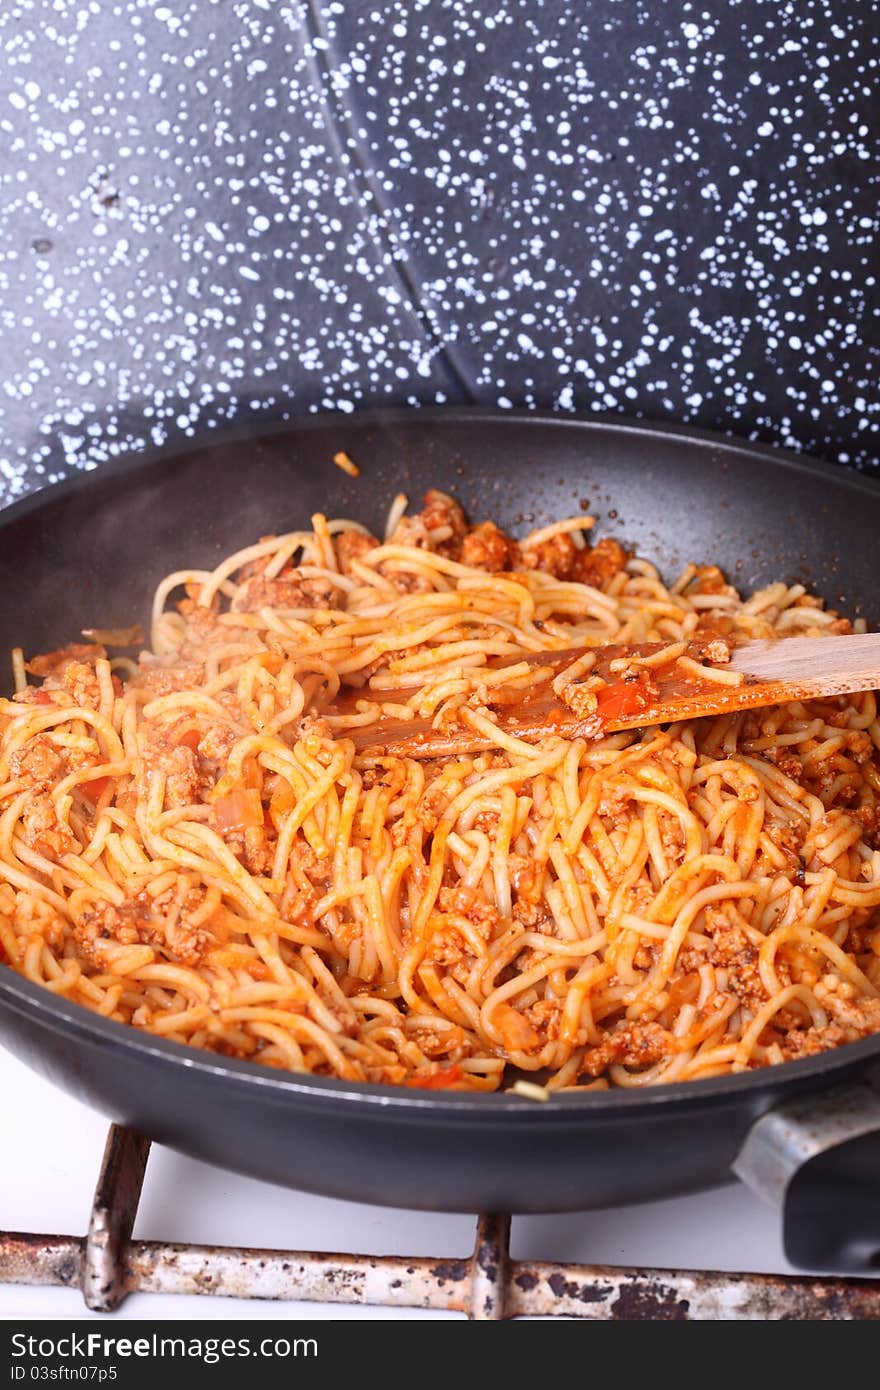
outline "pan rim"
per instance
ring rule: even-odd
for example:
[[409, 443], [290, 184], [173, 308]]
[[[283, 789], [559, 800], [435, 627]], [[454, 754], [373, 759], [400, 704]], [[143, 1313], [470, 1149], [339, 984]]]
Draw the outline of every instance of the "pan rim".
[[[83, 1006], [54, 995], [4, 966], [0, 970], [0, 1006], [37, 1021], [55, 1035], [79, 1037], [132, 1060], [154, 1058], [171, 1067], [185, 1066], [211, 1084], [217, 1082], [271, 1097], [279, 1105], [294, 1099], [305, 1104], [334, 1105], [344, 1099], [375, 1114], [422, 1120], [505, 1121], [513, 1123], [540, 1114], [545, 1121], [575, 1120], [589, 1112], [597, 1117], [627, 1116], [644, 1107], [672, 1109], [718, 1104], [742, 1095], [756, 1095], [783, 1077], [793, 1085], [824, 1081], [880, 1055], [880, 1034], [796, 1061], [737, 1074], [652, 1087], [557, 1093], [543, 1106], [509, 1091], [489, 1093], [435, 1092], [282, 1072], [248, 1061], [226, 1058], [167, 1040], [95, 1014]], [[143, 471], [148, 472], [176, 459], [240, 441], [252, 444], [290, 434], [379, 428], [485, 424], [497, 427], [546, 427], [573, 432], [675, 441], [720, 453], [722, 461], [742, 457], [765, 461], [773, 467], [835, 481], [838, 486], [878, 498], [879, 481], [848, 466], [794, 454], [775, 446], [739, 440], [688, 425], [610, 417], [602, 413], [561, 415], [554, 412], [472, 406], [379, 408], [352, 413], [328, 412], [263, 424], [258, 431], [240, 425], [175, 445], [149, 447], [96, 469], [81, 471], [32, 492], [0, 510], [0, 531], [74, 493]]]

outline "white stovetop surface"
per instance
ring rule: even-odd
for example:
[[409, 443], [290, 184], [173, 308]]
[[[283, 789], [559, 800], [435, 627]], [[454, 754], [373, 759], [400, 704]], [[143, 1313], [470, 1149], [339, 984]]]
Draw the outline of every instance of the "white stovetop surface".
[[[150, 1158], [134, 1236], [197, 1243], [390, 1254], [463, 1256], [472, 1248], [475, 1220], [470, 1217], [404, 1212], [315, 1197], [243, 1178], [154, 1145]], [[513, 1257], [618, 1265], [782, 1272], [789, 1268], [781, 1251], [778, 1214], [738, 1186], [686, 1198], [604, 1212], [513, 1219]], [[83, 1235], [107, 1130], [107, 1121], [38, 1077], [0, 1049], [0, 1094], [2, 1101], [0, 1156], [0, 1229]], [[115, 1317], [251, 1319], [298, 1316], [318, 1318], [425, 1318], [457, 1315], [430, 1312], [141, 1294], [128, 1297]], [[0, 1317], [79, 1318], [89, 1316], [77, 1291], [0, 1285]]]

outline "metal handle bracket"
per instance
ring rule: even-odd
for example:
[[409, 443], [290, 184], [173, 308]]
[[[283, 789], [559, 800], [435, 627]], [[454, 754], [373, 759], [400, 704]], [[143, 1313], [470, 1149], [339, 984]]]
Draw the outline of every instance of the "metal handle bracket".
[[773, 1108], [754, 1123], [731, 1169], [759, 1197], [783, 1210], [783, 1243], [788, 1257], [798, 1267], [870, 1272], [880, 1270], [880, 1094], [864, 1084]]

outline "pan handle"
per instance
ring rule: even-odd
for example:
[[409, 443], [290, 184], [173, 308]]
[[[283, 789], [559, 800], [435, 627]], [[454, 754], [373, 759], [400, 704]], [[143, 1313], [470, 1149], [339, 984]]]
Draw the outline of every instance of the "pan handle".
[[880, 1094], [864, 1083], [772, 1108], [754, 1123], [732, 1167], [735, 1174], [761, 1198], [782, 1209], [785, 1256], [797, 1267], [869, 1274], [880, 1271]]

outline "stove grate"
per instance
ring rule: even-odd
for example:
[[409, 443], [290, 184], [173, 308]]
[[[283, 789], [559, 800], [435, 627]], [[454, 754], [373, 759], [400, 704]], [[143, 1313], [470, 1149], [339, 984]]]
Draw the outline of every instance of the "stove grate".
[[627, 1269], [511, 1259], [509, 1251], [510, 1216], [496, 1214], [479, 1217], [473, 1253], [461, 1259], [382, 1257], [207, 1246], [131, 1240], [151, 1143], [131, 1130], [111, 1125], [86, 1237], [0, 1232], [0, 1283], [80, 1288], [88, 1308], [109, 1313], [131, 1292], [186, 1294], [444, 1310], [484, 1321], [524, 1316], [570, 1316], [606, 1320], [820, 1319], [880, 1320], [880, 1281], [710, 1272]]

